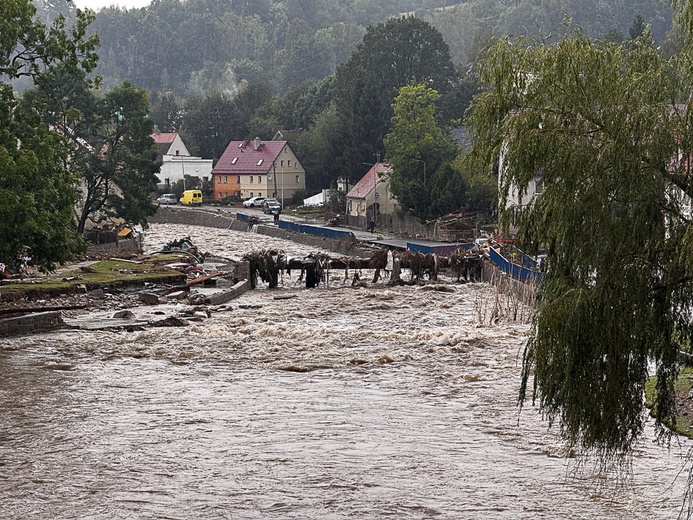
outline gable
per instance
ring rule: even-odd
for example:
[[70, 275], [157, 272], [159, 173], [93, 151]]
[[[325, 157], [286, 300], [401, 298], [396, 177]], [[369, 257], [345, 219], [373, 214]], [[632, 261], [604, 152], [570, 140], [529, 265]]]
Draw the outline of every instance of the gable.
[[229, 144], [212, 171], [213, 174], [265, 174], [270, 171], [280, 154], [288, 145], [286, 141], [256, 141], [233, 141]]

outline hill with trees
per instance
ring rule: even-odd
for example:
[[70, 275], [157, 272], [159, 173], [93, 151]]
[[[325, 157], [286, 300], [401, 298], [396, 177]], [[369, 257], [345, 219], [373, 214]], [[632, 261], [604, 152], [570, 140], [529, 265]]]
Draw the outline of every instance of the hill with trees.
[[[403, 86], [420, 83], [434, 90], [437, 123], [443, 133], [460, 124], [472, 98], [480, 89], [474, 65], [480, 52], [499, 37], [517, 34], [547, 42], [558, 41], [570, 27], [580, 26], [587, 37], [618, 42], [636, 37], [646, 28], [659, 46], [673, 53], [680, 45], [672, 28], [672, 12], [668, 4], [655, 0], [641, 0], [608, 2], [599, 0], [471, 0], [464, 2], [449, 0], [268, 0], [227, 2], [220, 0], [154, 0], [146, 9], [105, 8], [98, 12], [88, 31], [98, 35], [100, 60], [96, 70], [104, 88], [113, 88], [125, 80], [148, 91], [151, 117], [162, 131], [179, 131], [194, 154], [217, 160], [229, 141], [258, 137], [269, 140], [281, 129], [305, 165], [308, 192], [335, 186], [339, 177], [354, 183], [378, 157], [385, 158], [384, 138], [392, 130], [393, 104]], [[472, 184], [465, 188], [478, 195], [476, 205], [493, 213], [488, 181], [471, 171], [462, 172], [464, 163], [443, 161], [439, 166], [452, 167]], [[74, 20], [75, 8], [66, 0], [37, 0], [44, 20], [59, 10]], [[432, 218], [430, 211], [419, 210], [419, 218]], [[450, 202], [442, 203], [434, 207], [447, 208]], [[438, 178], [432, 168], [429, 179]]]

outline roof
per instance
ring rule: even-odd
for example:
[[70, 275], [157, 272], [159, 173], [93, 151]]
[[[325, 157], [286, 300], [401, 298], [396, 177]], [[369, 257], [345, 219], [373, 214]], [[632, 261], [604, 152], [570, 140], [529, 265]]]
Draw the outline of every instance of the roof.
[[154, 132], [151, 136], [156, 144], [172, 144], [176, 137], [178, 133], [168, 133]]
[[233, 174], [252, 173], [263, 174], [269, 171], [273, 163], [287, 144], [287, 141], [261, 141], [257, 139], [253, 141], [231, 141], [211, 172], [214, 174]]
[[375, 188], [377, 178], [379, 182], [381, 176], [391, 172], [391, 166], [384, 163], [376, 163], [366, 173], [354, 186], [347, 195], [348, 198], [366, 198], [369, 193]]

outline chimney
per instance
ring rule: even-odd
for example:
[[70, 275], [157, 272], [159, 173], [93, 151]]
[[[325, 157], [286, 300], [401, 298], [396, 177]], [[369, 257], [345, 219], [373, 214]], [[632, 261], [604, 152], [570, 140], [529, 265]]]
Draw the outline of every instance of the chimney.
[[256, 151], [260, 149], [262, 147], [262, 143], [259, 137], [255, 137], [254, 142], [254, 150]]

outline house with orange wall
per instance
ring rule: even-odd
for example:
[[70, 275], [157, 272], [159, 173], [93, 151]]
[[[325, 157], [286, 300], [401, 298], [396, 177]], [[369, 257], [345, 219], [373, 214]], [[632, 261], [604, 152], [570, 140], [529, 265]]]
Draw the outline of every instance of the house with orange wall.
[[221, 200], [229, 196], [236, 195], [243, 199], [258, 196], [278, 198], [284, 207], [284, 199], [290, 199], [296, 191], [305, 190], [305, 170], [286, 141], [264, 141], [256, 138], [253, 140], [233, 141], [229, 144], [212, 171], [215, 200]]

